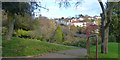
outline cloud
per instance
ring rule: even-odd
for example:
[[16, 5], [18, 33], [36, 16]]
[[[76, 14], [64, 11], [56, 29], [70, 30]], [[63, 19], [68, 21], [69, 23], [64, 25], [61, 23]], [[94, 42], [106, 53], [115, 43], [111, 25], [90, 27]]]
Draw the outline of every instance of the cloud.
[[[64, 1], [65, 2], [67, 0], [37, 0], [35, 1], [46, 2], [54, 2], [59, 3], [60, 1]], [[69, 0], [69, 2], [78, 2], [79, 1], [80, 2], [85, 0]]]
[[[47, 6], [49, 9], [48, 13], [46, 10], [42, 9], [41, 13], [43, 17], [44, 16], [45, 16], [49, 18], [56, 18], [54, 17], [59, 18], [64, 17], [73, 16], [77, 14], [80, 14], [81, 13], [85, 15], [85, 14], [93, 16], [95, 15], [99, 15], [101, 12], [101, 8], [99, 4], [98, 0], [91, 0], [93, 1], [87, 0], [82, 0], [85, 1], [76, 8], [75, 6], [70, 6], [72, 7], [65, 9], [67, 8], [59, 8], [59, 6], [53, 2], [47, 2]], [[44, 2], [43, 5], [45, 4]]]
[[84, 11], [89, 9], [85, 7], [77, 7], [76, 10], [78, 10], [83, 11], [84, 9]]
[[50, 6], [47, 8], [52, 9], [60, 9], [56, 6]]

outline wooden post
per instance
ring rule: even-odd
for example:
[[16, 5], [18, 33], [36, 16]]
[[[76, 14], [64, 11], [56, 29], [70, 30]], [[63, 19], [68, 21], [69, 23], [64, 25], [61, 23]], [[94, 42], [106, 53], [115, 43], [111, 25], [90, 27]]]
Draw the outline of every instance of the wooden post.
[[89, 54], [89, 36], [87, 39], [87, 47], [86, 45], [87, 50], [87, 54]]
[[[90, 54], [90, 37], [88, 37], [87, 42], [87, 54], [91, 55]], [[87, 59], [90, 60], [90, 58]]]
[[90, 39], [88, 40], [89, 46], [88, 44], [89, 50], [89, 56], [90, 54], [90, 50], [91, 52], [90, 48], [91, 42], [90, 44]]
[[88, 36], [87, 43], [87, 54], [91, 55], [90, 54], [90, 38]]
[[96, 60], [98, 60], [98, 36], [96, 34]]

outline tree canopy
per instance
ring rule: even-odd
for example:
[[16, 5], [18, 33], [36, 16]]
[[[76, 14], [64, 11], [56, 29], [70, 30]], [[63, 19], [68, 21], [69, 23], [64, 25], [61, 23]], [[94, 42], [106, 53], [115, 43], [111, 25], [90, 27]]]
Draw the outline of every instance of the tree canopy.
[[[2, 9], [6, 12], [8, 13], [12, 13], [14, 15], [15, 14], [19, 15], [23, 15], [27, 13], [31, 14], [34, 9], [35, 9], [32, 5], [32, 3], [24, 2], [2, 2]], [[31, 10], [31, 8], [32, 8], [32, 9]]]

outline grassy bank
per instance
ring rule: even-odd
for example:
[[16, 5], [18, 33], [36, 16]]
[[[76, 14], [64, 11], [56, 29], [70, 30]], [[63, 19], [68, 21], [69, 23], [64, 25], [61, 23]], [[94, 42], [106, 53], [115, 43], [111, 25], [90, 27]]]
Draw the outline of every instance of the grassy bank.
[[2, 44], [3, 48], [2, 46], [3, 54], [2, 52], [3, 57], [9, 57], [22, 56], [26, 56], [37, 55], [41, 54], [48, 53], [55, 51], [63, 50], [72, 49], [76, 49], [72, 47], [67, 47], [61, 46], [53, 45], [47, 42], [44, 42], [36, 40], [24, 39], [22, 38], [12, 37], [12, 40], [2, 40]]
[[[98, 57], [101, 58], [118, 58], [118, 44], [120, 44], [120, 43], [113, 43], [109, 42], [108, 47], [108, 54], [101, 54], [101, 45], [98, 46], [98, 55], [99, 53]], [[91, 47], [91, 55], [89, 55], [89, 57], [94, 58], [96, 57], [96, 46], [92, 46], [94, 47]]]

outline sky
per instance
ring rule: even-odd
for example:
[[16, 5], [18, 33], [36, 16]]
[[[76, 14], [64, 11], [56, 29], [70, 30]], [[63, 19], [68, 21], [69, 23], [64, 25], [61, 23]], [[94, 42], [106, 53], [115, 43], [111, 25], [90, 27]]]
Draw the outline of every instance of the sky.
[[[101, 7], [100, 6], [98, 0], [82, 0], [81, 4], [76, 8], [73, 1], [72, 3], [71, 1], [71, 6], [67, 8], [61, 7], [60, 9], [58, 2], [53, 1], [49, 1], [49, 2], [44, 0], [44, 1], [41, 2], [41, 4], [44, 8], [45, 7], [49, 9], [49, 11], [46, 10], [41, 8], [41, 11], [38, 13], [36, 13], [35, 17], [38, 17], [40, 13], [42, 16], [45, 16], [49, 18], [57, 18], [66, 17], [64, 18], [69, 17], [75, 17], [75, 15], [84, 14], [82, 15], [96, 16], [94, 15], [100, 16], [100, 13], [102, 13]], [[102, 0], [104, 2], [107, 0]], [[36, 9], [35, 12], [38, 12]]]

